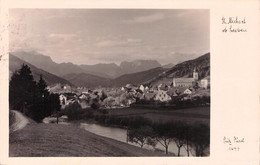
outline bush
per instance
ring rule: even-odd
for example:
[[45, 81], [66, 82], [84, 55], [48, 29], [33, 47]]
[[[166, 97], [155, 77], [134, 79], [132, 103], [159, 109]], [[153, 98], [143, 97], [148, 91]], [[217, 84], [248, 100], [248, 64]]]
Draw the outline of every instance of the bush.
[[91, 108], [95, 109], [95, 110], [100, 108], [99, 100], [96, 98], [92, 100]]
[[68, 120], [72, 121], [73, 120], [77, 120], [82, 119], [83, 112], [84, 112], [81, 107], [79, 103], [77, 102], [73, 102], [73, 103], [67, 106], [64, 111], [67, 111]]
[[92, 119], [94, 116], [94, 114], [92, 110], [88, 109], [83, 109], [83, 112], [82, 119], [88, 120], [86, 119]]
[[98, 109], [97, 111], [103, 114], [108, 114], [108, 111], [105, 109]]

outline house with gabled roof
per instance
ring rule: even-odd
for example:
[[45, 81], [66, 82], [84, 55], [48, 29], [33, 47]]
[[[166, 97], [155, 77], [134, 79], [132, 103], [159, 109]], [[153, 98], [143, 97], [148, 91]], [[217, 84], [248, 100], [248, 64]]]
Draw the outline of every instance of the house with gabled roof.
[[172, 97], [174, 97], [178, 96], [177, 92], [176, 94], [177, 90], [176, 88], [169, 88], [169, 90], [167, 92], [168, 95]]
[[171, 98], [167, 93], [167, 91], [162, 90], [158, 90], [157, 94], [155, 96], [154, 100], [161, 101], [162, 102], [166, 102], [171, 100]]
[[184, 94], [188, 94], [188, 95], [192, 94], [192, 90], [193, 91], [191, 88], [187, 88], [183, 93]]
[[144, 100], [145, 100], [149, 101], [154, 99], [156, 94], [156, 92], [150, 93], [146, 92], [148, 93], [144, 93], [144, 98], [143, 96]]

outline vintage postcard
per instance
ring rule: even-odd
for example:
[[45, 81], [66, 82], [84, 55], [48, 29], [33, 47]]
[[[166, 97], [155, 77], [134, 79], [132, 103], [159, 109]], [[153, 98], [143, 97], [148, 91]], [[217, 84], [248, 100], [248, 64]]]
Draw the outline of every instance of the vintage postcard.
[[123, 2], [111, 1], [92, 2], [87, 0], [78, 2], [57, 0], [33, 2], [29, 0], [22, 2], [12, 0], [7, 2], [1, 1], [1, 52], [0, 56], [1, 70], [1, 123], [1, 146], [0, 164], [76, 164], [123, 164], [259, 164], [259, 44], [259, 12], [258, 1], [189, 1], [185, 2], [169, 0], [160, 2], [150, 1], [127, 1]]

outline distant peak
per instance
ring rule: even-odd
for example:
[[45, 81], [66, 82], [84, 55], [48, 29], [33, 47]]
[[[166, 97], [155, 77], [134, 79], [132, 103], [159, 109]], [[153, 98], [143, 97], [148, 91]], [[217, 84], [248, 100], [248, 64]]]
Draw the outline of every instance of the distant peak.
[[120, 63], [120, 67], [121, 66], [128, 64], [132, 64], [140, 66], [140, 65], [145, 64], [153, 64], [161, 66], [161, 65], [157, 60], [153, 60], [149, 59], [150, 60], [136, 59], [138, 60], [128, 61], [123, 61]]

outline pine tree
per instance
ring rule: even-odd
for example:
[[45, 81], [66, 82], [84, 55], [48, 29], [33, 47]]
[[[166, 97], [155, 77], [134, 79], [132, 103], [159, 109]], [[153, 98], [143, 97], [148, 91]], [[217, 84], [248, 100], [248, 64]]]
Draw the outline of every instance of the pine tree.
[[42, 96], [47, 96], [49, 93], [47, 89], [45, 88], [47, 88], [47, 84], [43, 78], [41, 74], [40, 77], [40, 78], [37, 84], [37, 86], [39, 90], [40, 94], [42, 94]]
[[40, 79], [37, 83], [33, 80], [33, 76], [29, 66], [23, 64], [20, 70], [16, 71], [12, 76], [9, 85], [9, 100], [10, 108], [13, 109], [21, 111], [23, 113], [38, 122], [41, 122], [43, 118], [49, 116], [52, 112], [60, 110], [60, 106], [59, 95], [55, 94], [50, 94], [46, 88], [47, 88], [47, 84], [44, 80], [41, 74]]
[[35, 100], [36, 90], [36, 83], [33, 79], [32, 73], [30, 69], [27, 65], [23, 64], [20, 70], [15, 72], [12, 76], [10, 81], [9, 88], [9, 97], [10, 107], [14, 109], [19, 110], [24, 113], [27, 113], [28, 108], [32, 105]]
[[50, 95], [47, 89], [47, 84], [43, 78], [41, 74], [38, 82], [37, 83], [37, 94], [38, 100], [37, 98], [37, 103], [34, 107], [32, 111], [34, 118], [35, 118], [40, 121], [41, 120], [45, 117], [51, 115], [51, 109], [48, 109], [49, 99]]

